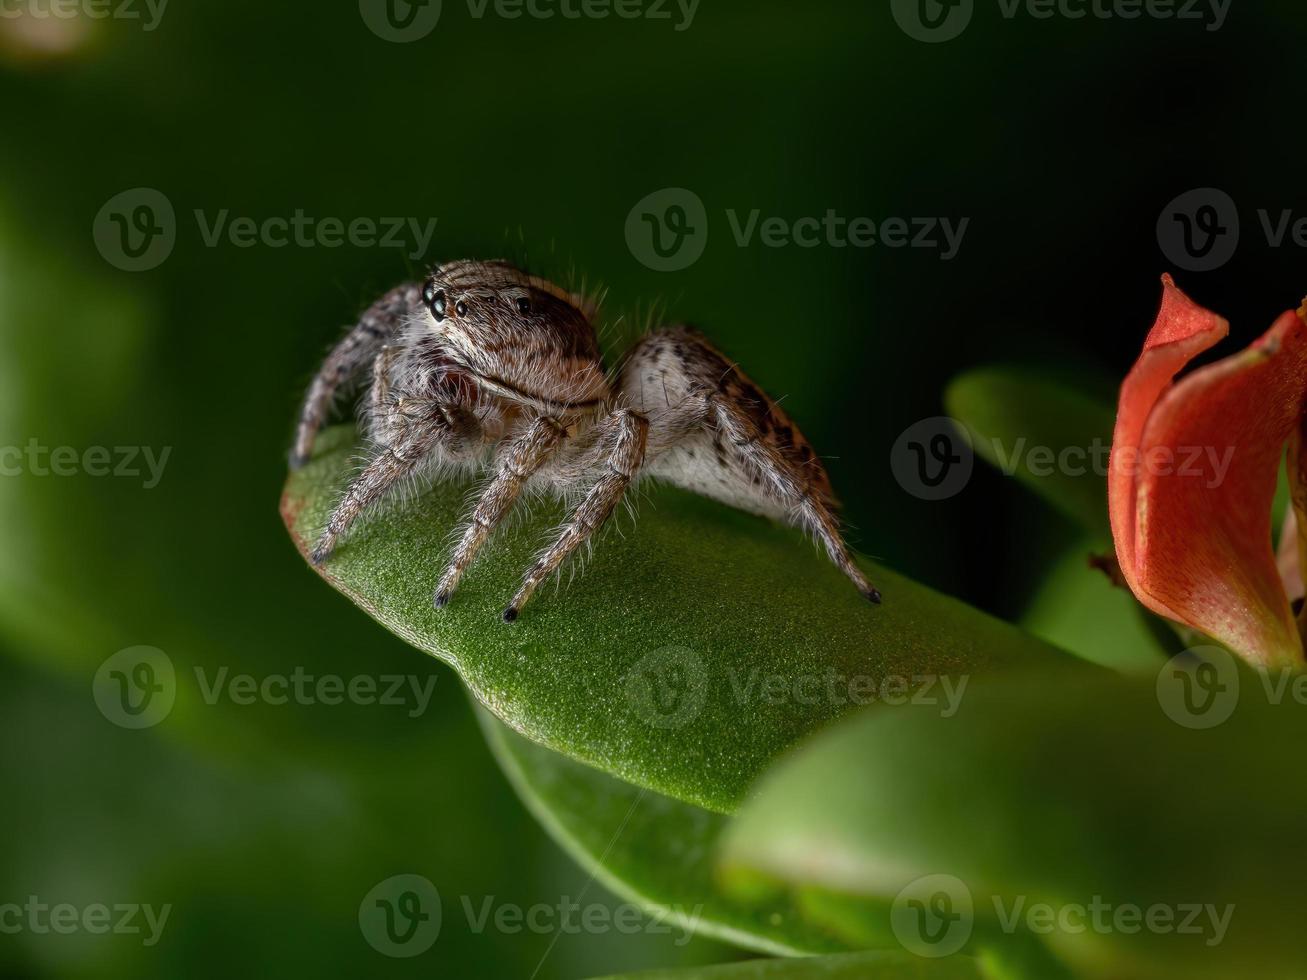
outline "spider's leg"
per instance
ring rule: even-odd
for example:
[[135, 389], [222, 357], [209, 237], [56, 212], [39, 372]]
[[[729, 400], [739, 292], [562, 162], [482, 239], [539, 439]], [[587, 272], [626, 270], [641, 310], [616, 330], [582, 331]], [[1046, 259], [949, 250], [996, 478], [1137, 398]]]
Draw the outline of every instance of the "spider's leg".
[[539, 557], [527, 572], [520, 587], [503, 614], [505, 622], [513, 622], [541, 582], [558, 568], [567, 557], [599, 528], [610, 515], [643, 463], [649, 424], [643, 415], [628, 409], [620, 409], [610, 414], [599, 424], [597, 441], [583, 462], [601, 473], [563, 526], [554, 542]]
[[630, 354], [622, 372], [620, 395], [651, 418], [651, 428], [647, 468], [649, 475], [746, 510], [786, 520], [815, 535], [835, 563], [867, 599], [877, 603], [881, 596], [859, 569], [842, 539], [835, 500], [823, 465], [785, 411], [697, 332], [689, 327], [679, 326], [656, 331], [643, 339]]
[[788, 509], [792, 522], [815, 535], [824, 547], [830, 559], [853, 583], [866, 599], [880, 604], [881, 594], [868, 580], [854, 561], [842, 537], [832, 501], [806, 473], [792, 462], [773, 440], [764, 435], [747, 408], [720, 395], [711, 397], [711, 421], [722, 437], [720, 443], [760, 476], [771, 494]]
[[417, 473], [436, 447], [449, 439], [452, 425], [451, 414], [446, 407], [434, 402], [424, 402], [417, 408], [411, 401], [399, 403], [392, 413], [397, 418], [402, 411], [405, 421], [400, 436], [388, 445], [377, 445], [369, 462], [347, 489], [331, 515], [310, 556], [313, 564], [320, 564], [328, 558], [341, 538], [364, 511], [379, 501], [400, 481]]
[[496, 474], [483, 491], [436, 589], [434, 603], [438, 609], [447, 604], [459, 581], [497, 525], [507, 516], [525, 483], [550, 457], [561, 441], [565, 431], [562, 423], [553, 417], [542, 416], [537, 418], [501, 453]]
[[420, 303], [420, 284], [407, 283], [389, 291], [365, 311], [357, 323], [333, 349], [312, 381], [301, 410], [294, 446], [290, 456], [290, 467], [297, 468], [303, 465], [311, 455], [316, 436], [328, 418], [335, 395], [373, 361], [374, 357], [385, 343], [396, 336], [404, 320]]

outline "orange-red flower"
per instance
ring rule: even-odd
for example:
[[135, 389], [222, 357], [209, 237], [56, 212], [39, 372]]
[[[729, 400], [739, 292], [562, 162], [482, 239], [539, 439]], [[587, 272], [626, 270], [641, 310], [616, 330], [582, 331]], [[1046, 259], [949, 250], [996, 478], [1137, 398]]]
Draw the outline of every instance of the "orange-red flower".
[[[1121, 389], [1109, 471], [1109, 508], [1117, 555], [1125, 580], [1139, 600], [1157, 613], [1206, 633], [1254, 663], [1268, 667], [1307, 665], [1298, 626], [1272, 549], [1272, 504], [1286, 444], [1291, 444], [1290, 474], [1296, 481], [1307, 384], [1307, 328], [1303, 311], [1284, 313], [1262, 337], [1245, 350], [1173, 380], [1188, 362], [1228, 334], [1228, 322], [1194, 303], [1165, 275], [1161, 311]], [[1300, 483], [1295, 482], [1295, 503], [1307, 502]], [[1296, 526], [1307, 528], [1301, 512]]]

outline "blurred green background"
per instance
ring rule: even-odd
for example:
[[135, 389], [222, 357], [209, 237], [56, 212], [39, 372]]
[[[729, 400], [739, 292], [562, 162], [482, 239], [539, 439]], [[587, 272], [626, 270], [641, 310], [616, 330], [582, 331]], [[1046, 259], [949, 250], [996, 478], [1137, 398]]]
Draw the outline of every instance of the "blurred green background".
[[[1250, 340], [1307, 291], [1307, 249], [1268, 243], [1257, 210], [1304, 216], [1301, 52], [1307, 16], [1294, 0], [1235, 3], [1217, 31], [1210, 20], [1004, 17], [998, 0], [977, 0], [971, 25], [948, 43], [924, 44], [899, 29], [888, 3], [701, 2], [690, 20], [672, 3], [667, 18], [516, 17], [447, 0], [432, 32], [407, 44], [379, 36], [369, 4], [168, 4], [158, 19], [138, 1], [139, 19], [46, 18], [44, 0], [0, 6], [0, 447], [172, 447], [160, 479], [38, 475], [30, 466], [0, 479], [0, 827], [0, 902], [172, 904], [162, 938], [0, 932], [0, 975], [24, 977], [303, 975], [570, 977], [736, 957], [726, 946], [672, 936], [476, 930], [461, 907], [616, 901], [568, 860], [525, 813], [487, 752], [454, 674], [391, 637], [307, 570], [285, 536], [276, 509], [296, 402], [326, 348], [370, 299], [434, 260], [505, 255], [561, 280], [603, 286], [614, 345], [651, 315], [697, 323], [784, 404], [824, 455], [864, 553], [992, 611], [1015, 619], [1077, 533], [1028, 491], [979, 466], [964, 492], [942, 503], [916, 499], [893, 479], [889, 446], [910, 423], [941, 413], [941, 392], [958, 371], [995, 360], [1055, 364], [1108, 402], [1151, 322], [1164, 269]], [[315, 674], [434, 677], [430, 706], [206, 703], [194, 672], [289, 676], [297, 667]], [[743, 221], [758, 216], [968, 219], [958, 255], [944, 261], [938, 249], [737, 244], [728, 211]], [[394, 247], [207, 244], [203, 226], [236, 218], [437, 219], [429, 248]], [[429, 877], [446, 902], [439, 942], [416, 960], [382, 958], [359, 934], [358, 905], [376, 883], [401, 872]], [[179, 673], [177, 704], [163, 723], [140, 731], [109, 723], [90, 694], [97, 669], [115, 651], [142, 643], [165, 651]], [[1238, 251], [1219, 268], [1187, 273], [1163, 254], [1155, 228], [1169, 201], [1205, 186], [1227, 191], [1243, 219]], [[624, 232], [634, 205], [662, 188], [687, 188], [705, 204], [708, 236], [700, 259], [666, 273], [642, 262]], [[127, 272], [96, 247], [97, 216], [121, 192], [156, 189], [176, 211], [175, 247], [155, 268]]]

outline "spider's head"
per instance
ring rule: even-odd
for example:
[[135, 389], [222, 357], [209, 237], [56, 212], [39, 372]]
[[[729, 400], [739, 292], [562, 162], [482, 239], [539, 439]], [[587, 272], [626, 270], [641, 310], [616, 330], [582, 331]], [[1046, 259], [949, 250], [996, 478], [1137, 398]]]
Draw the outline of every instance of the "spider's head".
[[607, 396], [604, 372], [591, 319], [593, 308], [550, 282], [530, 275], [503, 261], [484, 262], [464, 260], [434, 268], [424, 284], [422, 300], [430, 328], [440, 336], [445, 347], [482, 389], [512, 401], [533, 404], [548, 412], [588, 407]]

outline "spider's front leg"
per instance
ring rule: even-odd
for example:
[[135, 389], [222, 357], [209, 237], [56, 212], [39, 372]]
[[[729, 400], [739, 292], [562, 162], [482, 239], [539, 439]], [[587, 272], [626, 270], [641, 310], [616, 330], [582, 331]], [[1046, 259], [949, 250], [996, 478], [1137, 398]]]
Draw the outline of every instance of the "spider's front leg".
[[345, 492], [329, 519], [310, 556], [314, 565], [323, 563], [360, 515], [383, 498], [397, 483], [420, 473], [438, 447], [474, 436], [466, 430], [476, 422], [468, 413], [434, 400], [407, 398], [392, 402], [387, 409], [387, 429], [395, 434], [393, 440], [377, 445], [369, 462]]
[[623, 408], [607, 416], [599, 425], [597, 442], [578, 462], [575, 475], [580, 476], [597, 468], [603, 471], [564, 525], [554, 543], [541, 555], [527, 572], [521, 585], [503, 614], [504, 622], [513, 622], [541, 582], [558, 568], [567, 557], [599, 528], [610, 515], [643, 464], [649, 427], [649, 422], [642, 414]]
[[564, 437], [565, 429], [560, 421], [550, 416], [542, 416], [535, 419], [518, 438], [511, 442], [501, 455], [496, 474], [482, 493], [460, 540], [435, 591], [434, 605], [442, 609], [448, 602], [460, 579], [494, 529], [507, 515], [518, 497], [523, 486], [553, 454]]
[[302, 407], [290, 460], [291, 468], [298, 468], [308, 461], [317, 435], [326, 421], [336, 394], [359, 375], [386, 342], [396, 336], [404, 321], [421, 302], [420, 287], [418, 283], [407, 283], [389, 291], [366, 310], [357, 323], [333, 349], [312, 381]]

